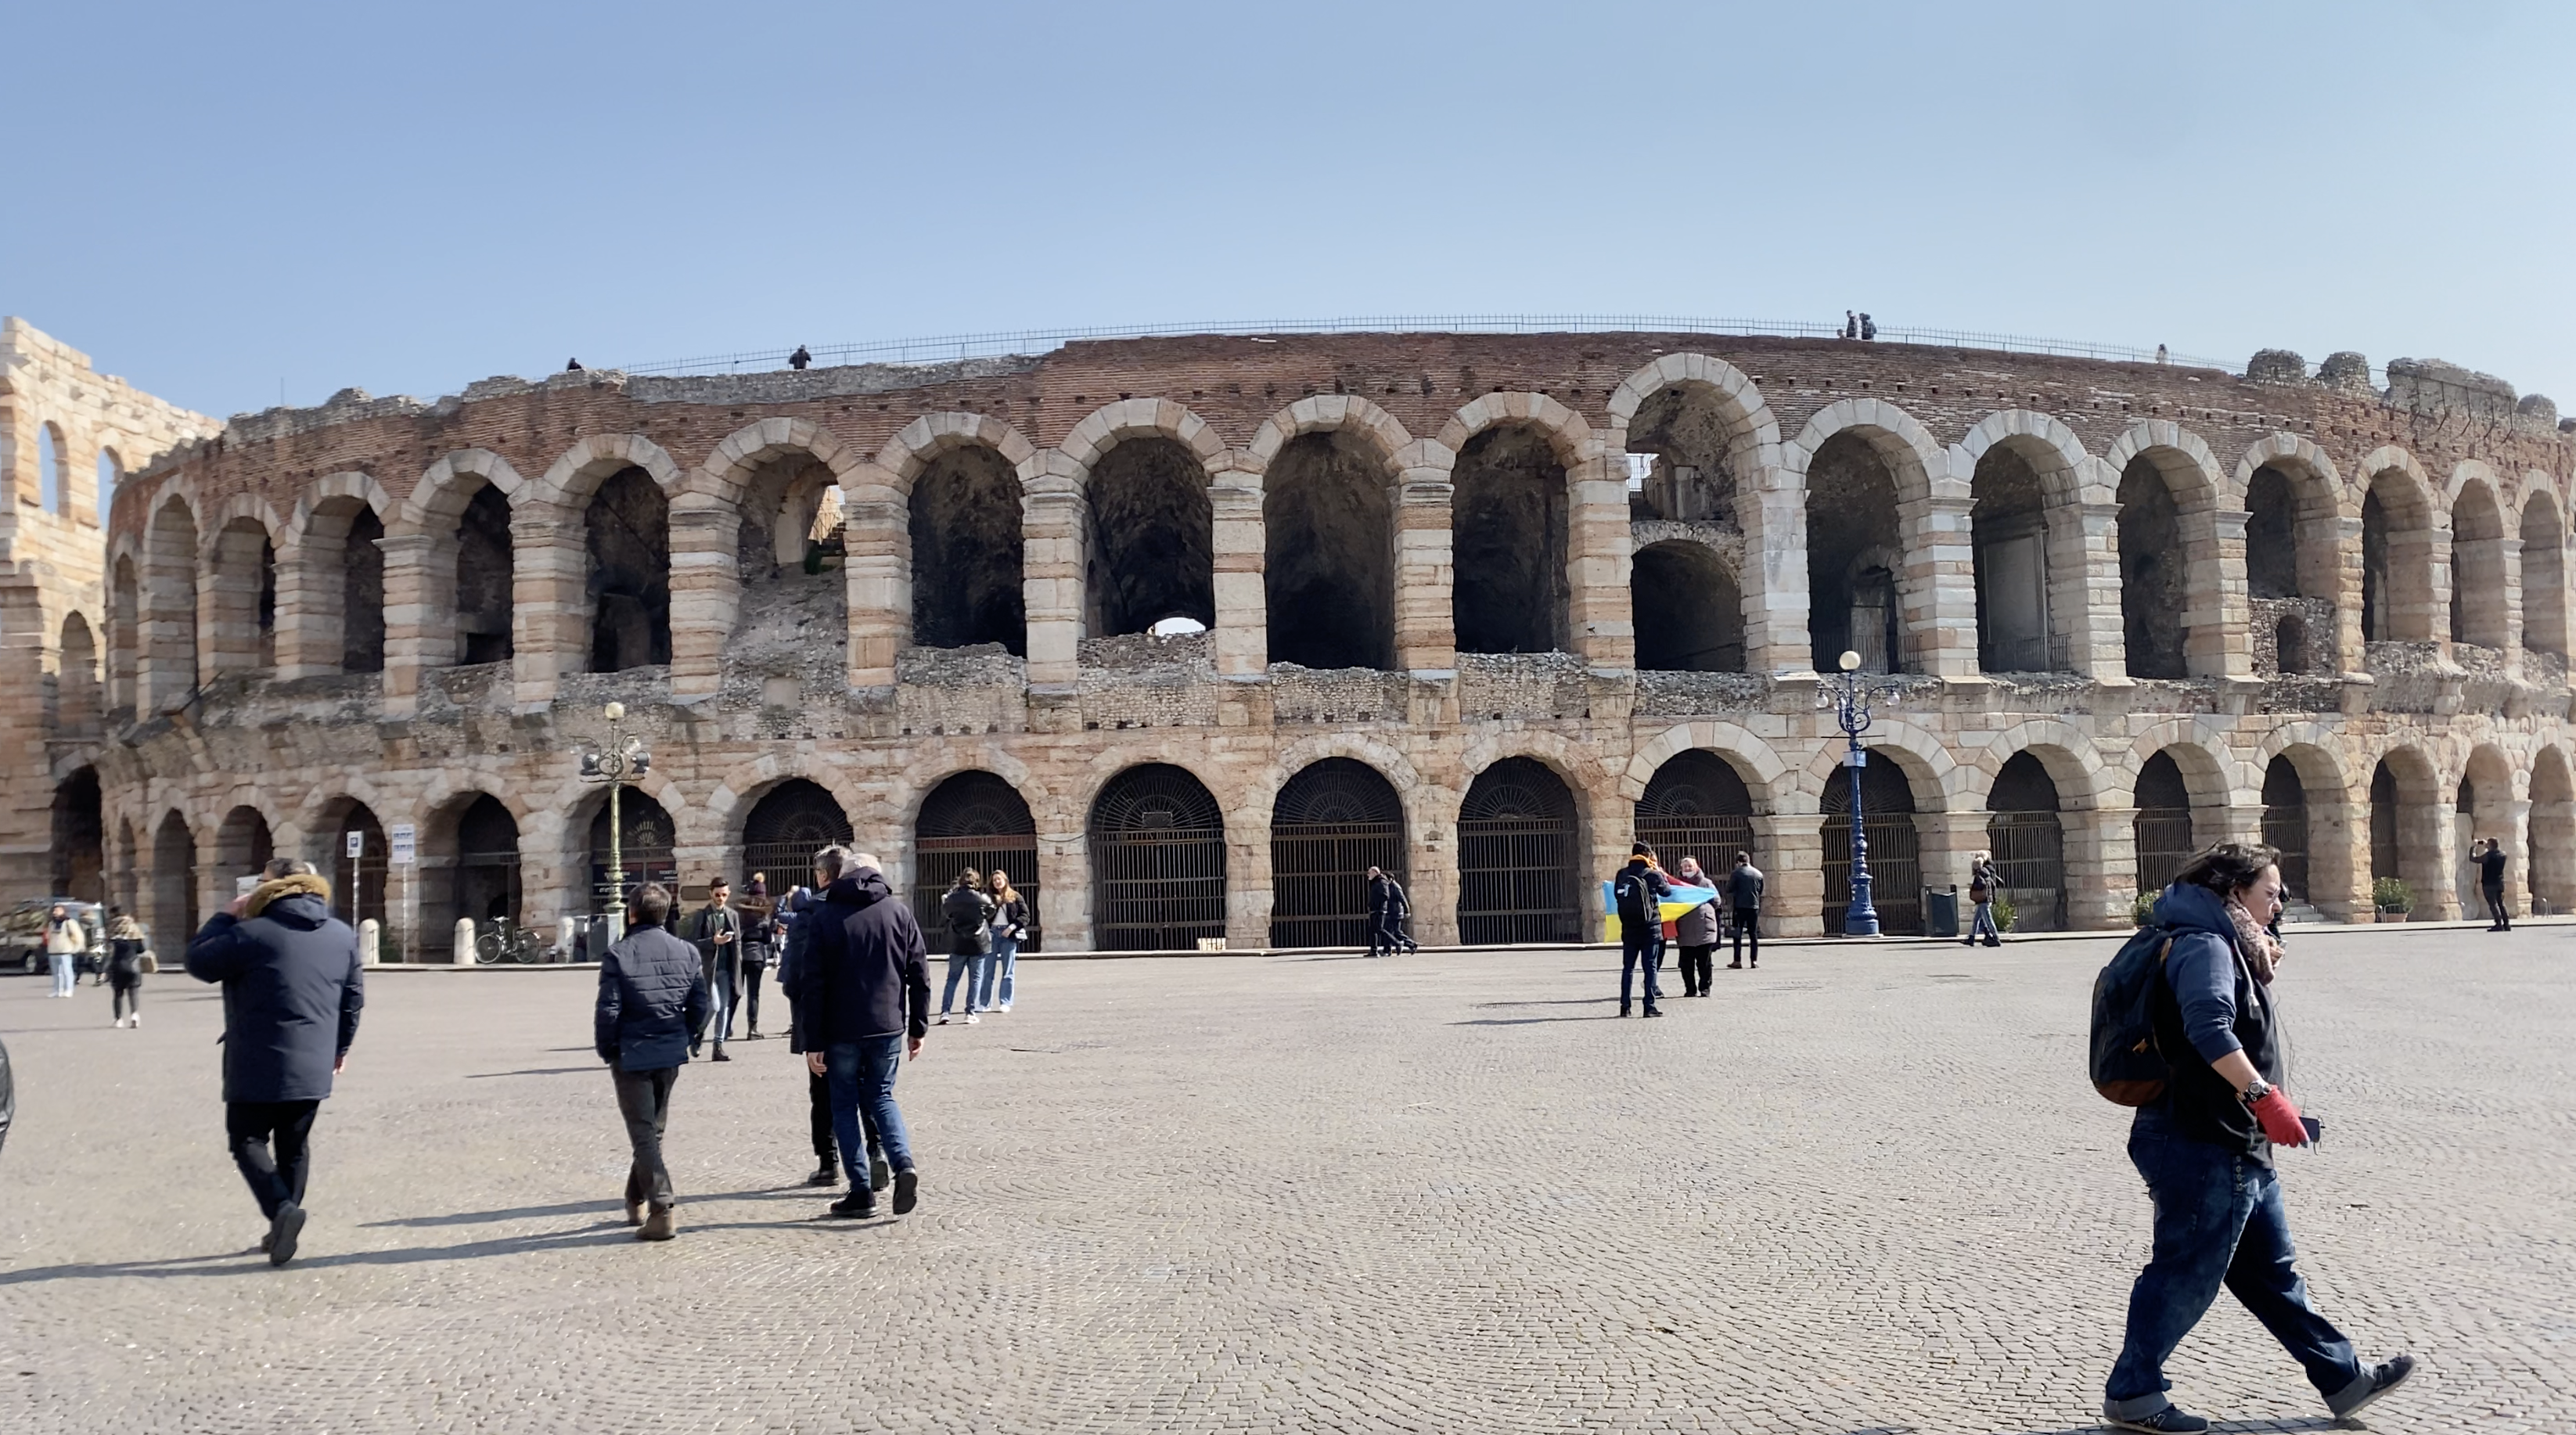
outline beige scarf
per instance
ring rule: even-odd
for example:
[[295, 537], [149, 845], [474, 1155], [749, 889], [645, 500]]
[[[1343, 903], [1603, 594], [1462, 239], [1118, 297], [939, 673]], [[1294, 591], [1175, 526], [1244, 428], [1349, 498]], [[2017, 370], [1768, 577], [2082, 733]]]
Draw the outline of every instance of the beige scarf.
[[2255, 977], [2266, 986], [2271, 984], [2282, 952], [2279, 945], [2266, 929], [2254, 919], [2245, 907], [2231, 899], [2223, 904], [2235, 928], [2239, 947]]
[[256, 887], [244, 907], [244, 918], [256, 918], [271, 903], [288, 895], [305, 894], [316, 896], [328, 902], [331, 890], [328, 881], [317, 875], [298, 875], [264, 881]]

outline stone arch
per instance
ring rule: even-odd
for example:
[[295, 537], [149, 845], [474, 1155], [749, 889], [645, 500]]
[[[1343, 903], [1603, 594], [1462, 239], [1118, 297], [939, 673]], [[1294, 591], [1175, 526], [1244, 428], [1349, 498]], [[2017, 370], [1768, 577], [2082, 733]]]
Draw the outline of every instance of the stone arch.
[[1968, 496], [1950, 474], [1948, 455], [1917, 419], [1900, 408], [1876, 399], [1845, 399], [1825, 407], [1783, 451], [1779, 483], [1804, 507], [1812, 668], [1832, 672], [1844, 650], [1859, 652], [1864, 672], [1929, 672], [1942, 667], [1941, 607], [1932, 564], [1914, 560], [1955, 539], [1932, 524], [1934, 501], [1954, 502]]
[[1729, 453], [1738, 481], [1756, 480], [1779, 462], [1780, 428], [1762, 393], [1750, 377], [1722, 359], [1694, 352], [1666, 354], [1623, 379], [1613, 390], [1605, 407], [1612, 426], [1627, 430], [1649, 399], [1666, 390], [1680, 388], [1708, 391], [1725, 421]]
[[54, 736], [76, 739], [96, 736], [100, 731], [102, 714], [97, 641], [88, 617], [76, 609], [64, 615], [59, 631], [58, 661], [53, 730]]
[[229, 808], [216, 830], [212, 860], [220, 884], [228, 884], [235, 878], [257, 875], [277, 853], [275, 833], [265, 814], [253, 803], [244, 802]]
[[2037, 719], [2022, 722], [1991, 739], [1968, 769], [1976, 790], [1961, 795], [1980, 801], [1989, 796], [1994, 780], [2010, 757], [2026, 752], [2041, 764], [2061, 795], [2064, 811], [2088, 810], [2099, 805], [2109, 785], [2103, 774], [2105, 767], [2090, 738], [2074, 726], [2057, 720]]
[[207, 676], [274, 668], [277, 656], [279, 604], [279, 554], [286, 534], [273, 509], [255, 494], [236, 494], [214, 507], [201, 540], [199, 563], [205, 586], [201, 606], [207, 628], [200, 638]]
[[1337, 395], [1308, 397], [1264, 423], [1248, 456], [1260, 466], [1264, 560], [1262, 571], [1268, 661], [1319, 669], [1390, 668], [1396, 665], [1397, 514], [1403, 475], [1396, 458], [1412, 441], [1400, 425], [1365, 400]]
[[2499, 744], [2491, 741], [2474, 744], [2461, 764], [2454, 811], [2453, 862], [2459, 899], [2464, 915], [2485, 915], [2476, 844], [2491, 839], [2498, 841], [2507, 859], [2505, 879], [2507, 911], [2514, 909], [2513, 892], [2528, 889], [2529, 872], [2524, 834], [2516, 830], [2515, 811], [2523, 794], [2516, 789], [2529, 775]]
[[2436, 583], [2436, 558], [2443, 545], [2444, 507], [2422, 465], [2406, 450], [2392, 445], [2373, 450], [2357, 467], [2361, 482], [2356, 512], [2362, 524], [2362, 569], [2360, 609], [2364, 641], [2433, 642], [2446, 619], [2446, 584]]
[[605, 673], [671, 663], [674, 655], [675, 591], [673, 528], [669, 488], [639, 466], [629, 464], [592, 479], [582, 498], [580, 524], [587, 561], [582, 605], [587, 622], [588, 671]]
[[380, 672], [386, 660], [386, 554], [382, 546], [387, 516], [400, 517], [379, 483], [362, 472], [341, 472], [314, 482], [295, 506], [287, 550], [280, 560], [281, 669], [293, 677], [319, 672]]
[[1223, 469], [1226, 446], [1214, 428], [1184, 406], [1169, 399], [1142, 398], [1123, 400], [1101, 406], [1075, 424], [1055, 450], [1069, 460], [1079, 477], [1078, 486], [1085, 483], [1102, 458], [1123, 441], [1138, 438], [1168, 438], [1188, 451], [1209, 476]]
[[1487, 393], [1456, 410], [1444, 424], [1436, 439], [1438, 446], [1452, 456], [1463, 454], [1469, 441], [1488, 430], [1506, 426], [1527, 427], [1542, 436], [1552, 451], [1557, 464], [1571, 476], [1593, 455], [1594, 433], [1582, 415], [1546, 394], [1520, 392]]
[[98, 770], [90, 761], [81, 760], [52, 784], [49, 818], [50, 893], [98, 903], [108, 901], [105, 808]]
[[2523, 853], [2536, 915], [2576, 912], [2576, 771], [2563, 744], [2543, 743], [2532, 756], [2528, 786], [2530, 808]]
[[2021, 409], [1989, 414], [1952, 452], [1951, 471], [1969, 476], [1972, 506], [1969, 515], [1974, 570], [1979, 664], [1984, 671], [2072, 671], [2089, 648], [2090, 579], [2084, 517], [2084, 505], [2104, 501], [2109, 486], [2099, 478], [2098, 465], [2071, 430], [2051, 416]]
[[[2015, 912], [2015, 930], [2058, 930], [2067, 926], [2071, 906], [2069, 889], [2081, 882], [2063, 814], [2069, 801], [2059, 775], [2082, 770], [2066, 751], [2042, 745], [2018, 748], [1997, 764], [1983, 803], [1987, 811], [1984, 846]], [[1989, 755], [2008, 746], [2006, 738], [1989, 748]]]
[[2446, 917], [2459, 911], [2452, 865], [2451, 803], [2445, 799], [2439, 763], [2411, 738], [2382, 746], [2368, 786], [2370, 876], [2374, 881], [2392, 877], [2405, 882], [2411, 890], [2418, 910], [2428, 917]]
[[2569, 597], [2566, 522], [2557, 486], [2549, 475], [2535, 471], [2526, 475], [2514, 523], [2520, 546], [2520, 634], [2527, 667], [2537, 653], [2557, 658], [2558, 675], [2550, 681], [2563, 681], [2569, 634]]
[[1059, 478], [1082, 498], [1089, 522], [1083, 587], [1088, 633], [1096, 638], [1141, 632], [1166, 619], [1182, 618], [1211, 629], [1216, 626], [1214, 493], [1220, 472], [1234, 472], [1223, 443], [1211, 426], [1177, 402], [1135, 398], [1106, 405], [1081, 420], [1052, 454], [1022, 464], [1023, 493], [1033, 496], [1051, 487], [1038, 475]]
[[1746, 775], [1747, 765], [1716, 749], [1687, 747], [1658, 765], [1631, 806], [1631, 829], [1636, 840], [1653, 846], [1664, 869], [1678, 873], [1682, 858], [1700, 858], [1700, 871], [1713, 877], [1732, 868], [1732, 853], [1746, 851], [1757, 866], [1780, 866], [1777, 855], [1769, 851], [1754, 823], [1762, 805]]
[[1474, 767], [1460, 804], [1458, 819], [1459, 892], [1457, 914], [1461, 940], [1471, 946], [1536, 942], [1566, 944], [1583, 940], [1586, 913], [1592, 909], [1581, 875], [1585, 867], [1583, 784], [1569, 781], [1564, 768], [1534, 753], [1516, 752]]
[[155, 946], [182, 948], [194, 934], [205, 906], [199, 884], [197, 837], [184, 811], [175, 806], [167, 808], [152, 828], [150, 919]]
[[1686, 750], [1711, 751], [1734, 767], [1751, 791], [1758, 812], [1792, 811], [1801, 795], [1794, 782], [1795, 774], [1770, 743], [1735, 723], [1704, 720], [1675, 725], [1637, 745], [1617, 782], [1619, 800], [1634, 804], [1663, 765]]
[[2052, 415], [2031, 410], [2013, 409], [1990, 412], [1961, 439], [1951, 466], [1952, 473], [1972, 473], [1989, 452], [1999, 448], [2017, 452], [2039, 477], [2044, 492], [2051, 503], [2108, 502], [2112, 495], [2112, 481], [2072, 429]]
[[2453, 642], [2502, 651], [2510, 647], [2512, 607], [2503, 496], [2497, 474], [2481, 460], [2467, 459], [2455, 466], [2445, 494], [2450, 540], [2449, 635]]
[[[1027, 654], [1026, 562], [1027, 492], [1020, 474], [1026, 443], [996, 421], [926, 432], [899, 474], [907, 527], [903, 563], [910, 594], [910, 638], [915, 645], [937, 648], [999, 643], [1012, 655]], [[918, 419], [905, 433], [925, 427]]]
[[2333, 462], [2315, 443], [2282, 430], [2254, 443], [2236, 465], [2232, 485], [2243, 495], [2246, 514], [2245, 569], [2255, 668], [2259, 672], [2328, 674], [2342, 670], [2340, 610], [2348, 600], [2341, 527], [2346, 486]]
[[667, 501], [685, 490], [687, 474], [666, 451], [642, 434], [594, 434], [578, 440], [552, 463], [535, 488], [536, 499], [576, 514], [585, 508], [605, 479], [628, 468], [643, 469]]
[[1123, 768], [1095, 792], [1085, 826], [1091, 850], [1095, 947], [1104, 950], [1186, 950], [1201, 941], [1227, 935], [1227, 836], [1224, 810], [1208, 787], [1185, 768], [1168, 763], [1144, 762]]
[[2106, 453], [2105, 464], [2117, 477], [2118, 545], [2125, 652], [2131, 678], [2217, 677], [2244, 664], [2227, 639], [2228, 579], [2220, 517], [2241, 510], [2242, 501], [2204, 440], [2170, 420], [2133, 423]]
[[1692, 538], [1667, 538], [1645, 543], [1634, 551], [1630, 567], [1631, 608], [1646, 619], [1637, 625], [1635, 666], [1640, 670], [1721, 673], [1741, 673], [1748, 669], [1742, 593], [1736, 572], [1717, 548]]
[[396, 530], [408, 533], [430, 533], [461, 518], [475, 490], [489, 484], [514, 506], [532, 493], [530, 485], [506, 459], [488, 450], [475, 448], [451, 451], [429, 465], [402, 504]]
[[155, 712], [177, 707], [199, 684], [199, 609], [198, 526], [194, 507], [183, 493], [165, 491], [151, 510], [143, 542], [141, 674], [144, 705]]
[[1323, 756], [1286, 772], [1269, 805], [1269, 885], [1272, 898], [1267, 939], [1272, 948], [1374, 947], [1368, 870], [1378, 868], [1403, 885], [1411, 883], [1404, 798], [1391, 780], [1373, 764], [1348, 756]]
[[[2154, 893], [2166, 886], [2193, 853], [2225, 837], [2235, 789], [2224, 758], [2185, 732], [2149, 732], [2132, 747], [2133, 769], [2127, 780], [2136, 891]], [[2158, 723], [2159, 730], [2182, 727], [2182, 723]]]
[[1244, 451], [1256, 471], [1265, 471], [1281, 450], [1296, 439], [1314, 433], [1347, 433], [1365, 444], [1375, 459], [1392, 470], [1400, 466], [1402, 454], [1415, 440], [1401, 422], [1369, 400], [1355, 395], [1334, 394], [1305, 396], [1263, 421]]
[[141, 655], [144, 612], [138, 560], [131, 543], [120, 544], [109, 564], [107, 629], [107, 705], [112, 709], [131, 712], [136, 708], [138, 663]]
[[704, 495], [726, 505], [741, 506], [746, 482], [757, 469], [780, 458], [802, 453], [829, 469], [837, 482], [845, 482], [856, 476], [865, 463], [865, 455], [847, 445], [832, 431], [802, 417], [771, 417], [737, 429], [720, 442], [684, 484], [684, 491]]
[[474, 921], [478, 933], [499, 923], [518, 925], [530, 917], [525, 878], [531, 812], [500, 783], [498, 793], [469, 779], [422, 804], [417, 841], [416, 898], [419, 905], [419, 937], [426, 960], [471, 960], [471, 954], [454, 951], [455, 924], [460, 918]]
[[968, 412], [944, 411], [918, 416], [891, 437], [875, 457], [875, 466], [897, 497], [909, 498], [911, 486], [925, 467], [941, 454], [958, 446], [977, 445], [993, 449], [1016, 468], [1023, 468], [1039, 458], [1041, 452], [1009, 422], [992, 416]]
[[1733, 533], [1759, 530], [1759, 516], [1745, 513], [1745, 504], [1757, 501], [1766, 470], [1779, 462], [1778, 426], [1752, 382], [1723, 362], [1698, 354], [1666, 355], [1613, 390], [1605, 443], [1624, 451], [1629, 464], [1630, 520], [1708, 523]]
[[[1955, 760], [1947, 744], [1930, 732], [1906, 722], [1881, 718], [1874, 724], [1863, 746], [1873, 754], [1894, 753], [1918, 811], [1940, 812], [1981, 798], [1982, 787], [1971, 788], [1975, 770]], [[1820, 743], [1801, 770], [1800, 789], [1805, 792], [1824, 794], [1828, 783], [1844, 770], [1845, 746], [1838, 738]]]

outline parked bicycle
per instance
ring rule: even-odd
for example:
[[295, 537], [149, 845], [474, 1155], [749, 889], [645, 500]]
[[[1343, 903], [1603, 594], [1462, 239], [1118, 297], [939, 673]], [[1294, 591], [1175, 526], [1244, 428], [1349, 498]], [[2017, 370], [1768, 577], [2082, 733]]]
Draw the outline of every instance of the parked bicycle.
[[486, 965], [505, 963], [538, 964], [551, 959], [552, 944], [535, 930], [507, 922], [498, 922], [477, 933], [474, 946], [475, 962]]

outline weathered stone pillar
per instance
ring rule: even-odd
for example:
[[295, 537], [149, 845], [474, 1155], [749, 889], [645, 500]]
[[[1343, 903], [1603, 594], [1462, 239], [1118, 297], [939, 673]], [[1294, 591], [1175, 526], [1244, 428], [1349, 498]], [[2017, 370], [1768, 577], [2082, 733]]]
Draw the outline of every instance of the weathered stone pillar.
[[897, 488], [893, 475], [871, 463], [860, 466], [842, 485], [845, 593], [847, 612], [847, 685], [853, 688], [884, 688], [895, 684], [897, 655], [911, 640], [912, 586], [908, 497]]
[[282, 681], [340, 672], [344, 655], [345, 584], [339, 567], [324, 560], [324, 554], [338, 554], [346, 540], [348, 516], [316, 514], [301, 542], [277, 564], [274, 623], [276, 674]]
[[1594, 670], [1624, 673], [1634, 668], [1634, 630], [1630, 587], [1631, 537], [1624, 454], [1611, 455], [1603, 438], [1597, 435], [1587, 441], [1589, 451], [1569, 475], [1568, 550], [1569, 634], [1571, 649]]
[[[2068, 528], [2074, 531], [2066, 561], [2080, 565], [2081, 606], [2069, 627], [2068, 666], [2098, 682], [2126, 678], [2125, 632], [2117, 534], [2120, 505], [2114, 502], [2072, 504]], [[2052, 528], [2052, 548], [2057, 543]]]
[[1455, 819], [1462, 793], [1427, 784], [1407, 795], [1407, 830], [1411, 843], [1407, 887], [1413, 913], [1411, 934], [1424, 946], [1455, 946], [1461, 941], [1457, 913], [1459, 899], [1458, 834]]
[[1952, 493], [1937, 477], [1935, 495], [1900, 506], [1900, 532], [1909, 536], [1900, 596], [1907, 661], [1898, 666], [1929, 675], [1970, 678], [1979, 674], [1972, 522], [1973, 497], [1963, 491]]
[[2113, 930], [2126, 927], [2136, 886], [2135, 807], [2119, 805], [2060, 811], [2064, 856], [2066, 922], [2069, 930]]
[[[1060, 452], [1048, 449], [1021, 465], [1023, 492], [1023, 583], [1028, 642], [1027, 678], [1032, 689], [1070, 693], [1078, 679], [1079, 644], [1087, 634], [1085, 561], [1089, 542], [1087, 503], [1078, 485], [1079, 474]], [[1086, 915], [1083, 927], [1087, 943], [1089, 927]]]
[[2413, 920], [2458, 920], [2462, 910], [2455, 875], [2460, 861], [2454, 807], [2437, 796], [2431, 802], [2409, 803], [2404, 799], [2411, 784], [2401, 780], [2397, 822], [2401, 875], [2414, 892]]
[[[1419, 440], [1396, 457], [1399, 475], [1394, 494], [1395, 642], [1398, 668], [1417, 673], [1447, 673], [1455, 670], [1456, 654], [1453, 614], [1452, 453], [1432, 440]], [[1416, 912], [1426, 911], [1429, 905], [1416, 894]], [[1454, 926], [1454, 901], [1446, 919]]]
[[[1247, 456], [1231, 450], [1217, 461], [1208, 479], [1212, 512], [1213, 654], [1215, 669], [1222, 676], [1240, 677], [1264, 675], [1268, 668], [1265, 579], [1266, 549], [1262, 480]], [[1266, 945], [1266, 915], [1260, 944]]]
[[2192, 510], [2180, 514], [2178, 526], [2188, 558], [2184, 613], [2186, 671], [2196, 676], [2252, 676], [2250, 600], [2245, 579], [2245, 535], [2249, 514], [2240, 508]]
[[[2392, 599], [2401, 620], [2391, 630], [2401, 636], [2420, 631], [2425, 639], [2438, 643], [2445, 658], [2450, 656], [2452, 569], [2452, 535], [2445, 517], [2427, 530], [2407, 532], [2405, 548], [2410, 551], [2421, 549], [2426, 555], [2423, 566], [2430, 574], [2423, 603], [2402, 602], [2406, 584], [2395, 576], [2400, 573], [2400, 535], [2392, 531], [2388, 539], [2388, 562], [2392, 577]], [[2414, 620], [2412, 625], [2403, 620], [2410, 615]]]
[[262, 573], [263, 531], [250, 528], [228, 528], [215, 535], [199, 566], [198, 601], [203, 675], [207, 678], [254, 671], [264, 666], [258, 612]]
[[580, 515], [534, 498], [524, 498], [514, 505], [511, 520], [513, 560], [513, 677], [516, 706], [520, 712], [543, 711], [554, 702], [562, 675], [582, 673], [588, 664], [590, 601], [587, 593], [588, 553]]
[[2515, 798], [2505, 803], [2505, 830], [2491, 834], [2503, 842], [2508, 861], [2506, 876], [2507, 912], [2529, 915], [2531, 911], [2530, 898], [2535, 889], [2531, 847], [2528, 837], [2534, 804], [2526, 798]]
[[382, 680], [385, 715], [402, 718], [416, 713], [424, 672], [453, 664], [456, 638], [453, 604], [453, 544], [443, 545], [426, 533], [397, 533], [379, 540], [385, 555], [386, 664]]
[[2306, 808], [2310, 878], [2309, 901], [2328, 917], [2338, 921], [2366, 923], [2372, 921], [2367, 802], [2351, 800], [2347, 794], [2310, 789]]
[[2362, 595], [2364, 587], [2363, 525], [2359, 516], [2342, 517], [2334, 521], [2336, 586], [2332, 595], [2337, 607], [2335, 638], [2335, 671], [2339, 674], [2354, 674], [2366, 672], [2366, 636], [2362, 627]]
[[1988, 821], [1990, 814], [1983, 811], [1917, 813], [1914, 820], [1919, 839], [1921, 880], [1925, 886], [1942, 891], [1955, 883], [1964, 890], [1970, 880], [1972, 854], [1989, 847]]
[[2504, 628], [2504, 662], [2507, 673], [2519, 678], [2522, 666], [2523, 638], [2521, 568], [2521, 541], [2518, 535], [2510, 533], [2496, 541], [2504, 591], [2502, 600], [2506, 617]]
[[1802, 811], [1755, 815], [1751, 820], [1756, 842], [1756, 862], [1766, 874], [1760, 929], [1765, 937], [1817, 934], [1820, 930], [1825, 897], [1820, 813]]
[[670, 508], [672, 692], [679, 699], [712, 695], [718, 690], [723, 650], [734, 629], [740, 605], [739, 557], [740, 511], [738, 504], [709, 494], [690, 492], [677, 497]]
[[1078, 829], [1068, 832], [1039, 832], [1038, 838], [1044, 881], [1038, 897], [1044, 949], [1059, 953], [1092, 951], [1094, 942], [1091, 907], [1093, 883], [1086, 835]]
[[1270, 924], [1274, 899], [1272, 862], [1266, 811], [1226, 813], [1226, 884], [1227, 902], [1226, 939], [1229, 950], [1256, 951], [1270, 946]]
[[1740, 579], [1743, 595], [1747, 670], [1754, 673], [1814, 673], [1803, 494], [1773, 485], [1779, 471], [1764, 470], [1759, 487], [1740, 488], [1737, 512], [1745, 531], [1745, 559]]

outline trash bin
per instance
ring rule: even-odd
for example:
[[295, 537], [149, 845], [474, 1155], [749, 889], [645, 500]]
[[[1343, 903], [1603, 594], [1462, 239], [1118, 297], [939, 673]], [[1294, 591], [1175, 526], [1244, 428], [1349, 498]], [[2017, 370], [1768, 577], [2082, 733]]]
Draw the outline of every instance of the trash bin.
[[1961, 935], [1958, 888], [1954, 884], [1945, 891], [1923, 888], [1922, 908], [1925, 936], [1955, 938]]

